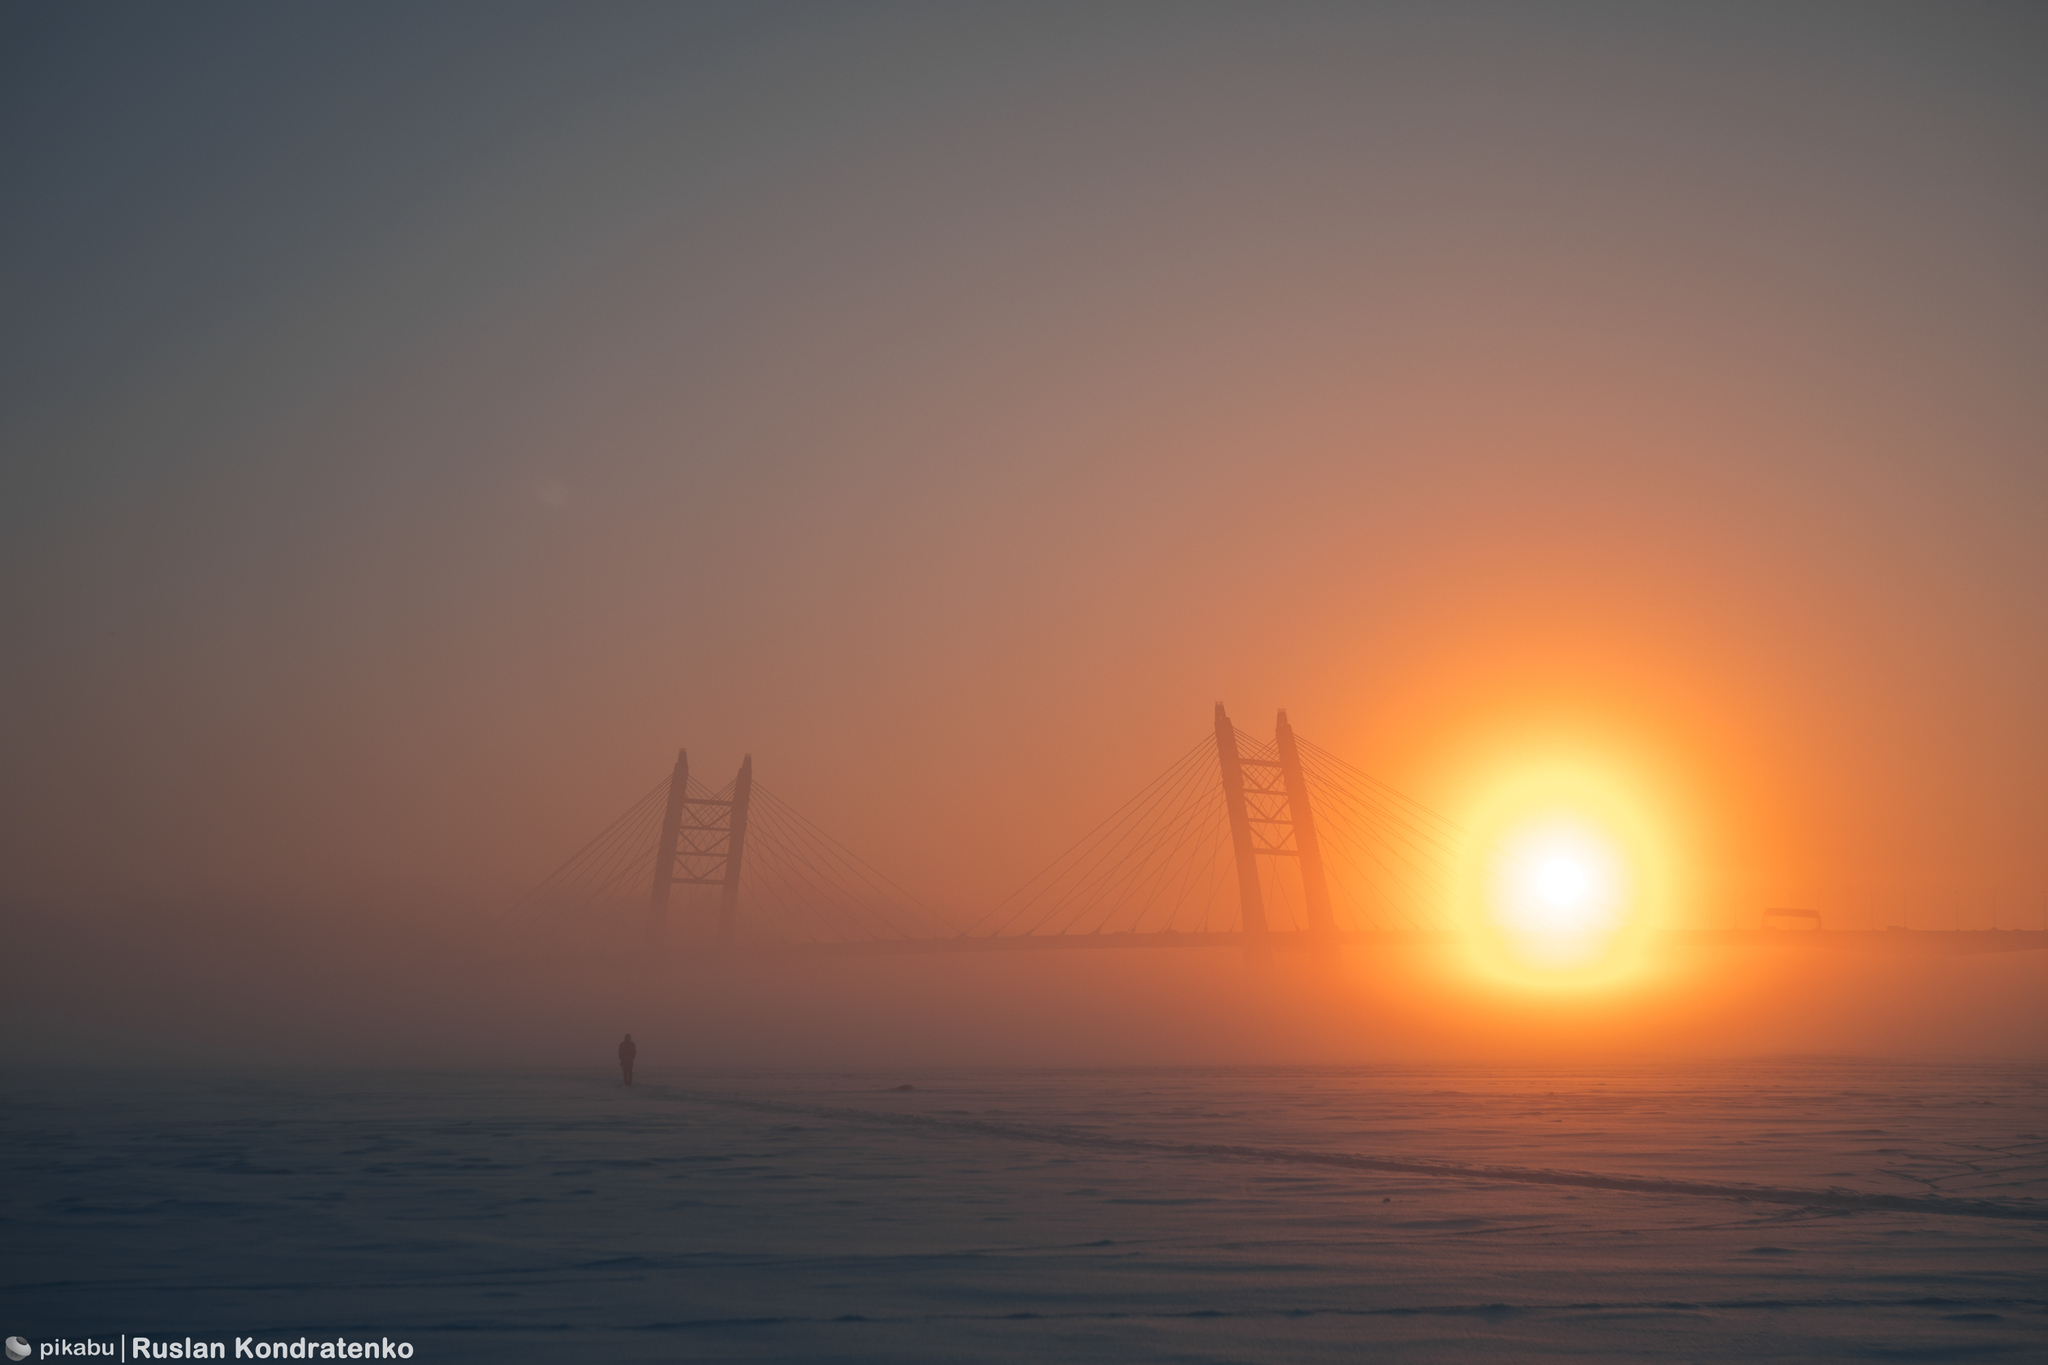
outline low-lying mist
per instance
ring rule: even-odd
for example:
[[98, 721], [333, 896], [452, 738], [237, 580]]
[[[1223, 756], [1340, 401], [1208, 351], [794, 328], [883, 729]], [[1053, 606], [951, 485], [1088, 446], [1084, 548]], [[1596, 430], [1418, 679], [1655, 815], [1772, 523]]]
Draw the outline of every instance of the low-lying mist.
[[490, 915], [437, 913], [430, 908], [275, 904], [15, 905], [8, 917], [5, 1061], [11, 1065], [206, 1064], [608, 1068], [620, 1034], [634, 1032], [647, 1070], [952, 1066], [1303, 1065], [1423, 1061], [1559, 1062], [1576, 1057], [1798, 1054], [2040, 1056], [2048, 1026], [2040, 953], [1937, 958], [1843, 951], [1677, 949], [1636, 982], [1600, 990], [1516, 990], [1473, 974], [1457, 949], [1345, 949], [1327, 960], [1286, 953], [1256, 964], [1235, 950], [1179, 949], [780, 957], [687, 950], [653, 953], [611, 931], [532, 952], [494, 932]]

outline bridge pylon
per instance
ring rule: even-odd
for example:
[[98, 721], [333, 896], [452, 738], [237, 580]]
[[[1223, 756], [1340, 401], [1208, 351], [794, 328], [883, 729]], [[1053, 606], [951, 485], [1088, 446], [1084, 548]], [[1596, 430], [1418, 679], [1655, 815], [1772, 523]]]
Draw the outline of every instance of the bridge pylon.
[[1307, 915], [1311, 932], [1333, 938], [1336, 930], [1320, 843], [1293, 729], [1284, 708], [1279, 710], [1276, 723], [1276, 739], [1293, 836], [1300, 861]]
[[720, 886], [721, 890], [716, 943], [721, 948], [733, 947], [752, 785], [751, 754], [744, 757], [729, 800], [688, 795], [689, 769], [686, 749], [680, 750], [671, 778], [656, 854], [650, 900], [648, 940], [657, 947], [665, 942], [668, 905], [673, 884]]
[[[1445, 948], [1462, 940], [1460, 931], [1428, 922], [1440, 911], [1433, 888], [1455, 878], [1472, 836], [1451, 822], [1295, 734], [1285, 710], [1278, 713], [1272, 742], [1239, 731], [1219, 703], [1214, 734], [1193, 742], [1168, 769], [1016, 891], [968, 925], [925, 904], [754, 780], [750, 755], [727, 790], [694, 796], [687, 751], [678, 751], [672, 776], [647, 788], [634, 804], [499, 918], [517, 914], [524, 934], [566, 936], [583, 952], [600, 925], [607, 943], [623, 927], [642, 945], [661, 941], [675, 884], [719, 887], [696, 897], [693, 945], [731, 953], [836, 954], [1194, 948], [1236, 950], [1256, 959], [1282, 952], [1334, 953], [1340, 948]], [[1669, 929], [1659, 935], [1669, 946], [1717, 949], [1800, 948], [1942, 955], [2048, 951], [2048, 930], [1871, 931], [1767, 928]], [[1231, 843], [1240, 897], [1239, 925], [1229, 924], [1229, 875], [1221, 861], [1220, 837]], [[1265, 858], [1294, 858], [1301, 875], [1298, 913], [1293, 878], [1262, 879]], [[1327, 850], [1355, 919], [1340, 928], [1333, 916]], [[1211, 759], [1220, 763], [1225, 809], [1202, 775]], [[1404, 929], [1357, 922], [1376, 911], [1408, 920]], [[742, 875], [747, 882], [746, 933], [738, 933]]]
[[1265, 794], [1266, 788], [1248, 789], [1244, 772], [1246, 762], [1240, 754], [1235, 727], [1220, 701], [1215, 708], [1216, 739], [1227, 814], [1239, 883], [1241, 923], [1247, 957], [1262, 958], [1269, 952], [1263, 894], [1257, 864], [1258, 845], [1254, 835], [1249, 797], [1253, 789]]
[[[1283, 708], [1276, 721], [1276, 759], [1245, 758], [1241, 753], [1235, 729], [1221, 702], [1216, 705], [1216, 737], [1229, 825], [1239, 882], [1241, 921], [1247, 956], [1258, 959], [1269, 953], [1268, 927], [1257, 859], [1261, 857], [1290, 857], [1299, 860], [1310, 933], [1334, 946], [1336, 930], [1318, 835], [1294, 733]], [[1254, 770], [1258, 780], [1247, 780], [1246, 769]]]

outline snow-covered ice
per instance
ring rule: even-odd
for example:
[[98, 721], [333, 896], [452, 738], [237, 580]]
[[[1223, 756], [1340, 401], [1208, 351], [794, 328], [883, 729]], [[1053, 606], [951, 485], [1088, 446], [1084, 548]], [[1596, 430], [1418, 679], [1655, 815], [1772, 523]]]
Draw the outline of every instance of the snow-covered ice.
[[[2048, 1067], [2022, 1063], [1885, 1063], [1833, 1060], [1602, 1066], [783, 1074], [646, 1072], [630, 1091], [611, 1073], [15, 1073], [5, 1120], [5, 1333], [41, 1338], [387, 1336], [415, 1343], [417, 1360], [1254, 1361], [1339, 1360], [1963, 1360], [2048, 1358]], [[1290, 1152], [1573, 1174], [1571, 1184], [1313, 1165]], [[1770, 1202], [1769, 1191], [1929, 1198], [1912, 1211]]]

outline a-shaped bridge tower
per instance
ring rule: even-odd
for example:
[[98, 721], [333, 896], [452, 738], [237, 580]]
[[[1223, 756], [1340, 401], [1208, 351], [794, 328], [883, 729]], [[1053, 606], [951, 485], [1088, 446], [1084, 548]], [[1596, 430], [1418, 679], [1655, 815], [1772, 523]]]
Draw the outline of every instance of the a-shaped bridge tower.
[[[755, 781], [751, 755], [728, 784], [712, 791], [694, 779], [685, 751], [665, 779], [507, 914], [507, 927], [537, 938], [639, 943], [651, 950], [821, 954], [1022, 951], [1128, 948], [1235, 948], [1256, 959], [1277, 951], [1446, 943], [1463, 937], [1456, 917], [1474, 853], [1472, 837], [1448, 820], [1296, 734], [1283, 710], [1268, 742], [1236, 728], [1219, 703], [1212, 733], [1017, 890], [976, 917], [933, 909]], [[1773, 912], [1755, 928], [1672, 930], [1665, 937], [1685, 945], [1856, 948], [1952, 954], [2048, 948], [2048, 932], [2018, 930], [1825, 929], [1815, 917]]]

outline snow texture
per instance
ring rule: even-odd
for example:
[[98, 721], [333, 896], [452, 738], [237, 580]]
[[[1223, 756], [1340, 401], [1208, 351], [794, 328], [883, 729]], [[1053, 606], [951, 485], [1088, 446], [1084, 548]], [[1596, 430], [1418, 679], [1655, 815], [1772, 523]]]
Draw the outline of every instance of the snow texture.
[[418, 1360], [963, 1361], [2026, 1360], [2048, 1358], [2048, 1067], [2017, 1063], [1904, 1064], [1828, 1060], [1656, 1067], [1073, 1071], [928, 1074], [644, 1074], [630, 1091], [613, 1074], [215, 1073], [11, 1077], [4, 1161], [5, 1333], [41, 1338], [390, 1337], [414, 1342]]

